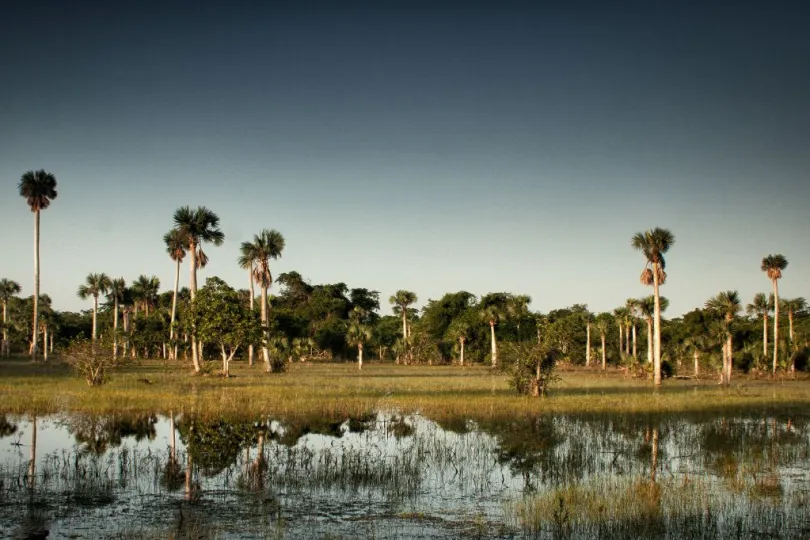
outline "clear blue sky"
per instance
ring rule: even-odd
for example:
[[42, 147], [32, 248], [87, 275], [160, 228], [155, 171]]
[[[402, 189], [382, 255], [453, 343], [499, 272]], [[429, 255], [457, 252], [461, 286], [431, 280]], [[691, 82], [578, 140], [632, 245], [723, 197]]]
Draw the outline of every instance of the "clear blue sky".
[[721, 290], [738, 289], [745, 300], [770, 285], [758, 266], [764, 254], [782, 252], [791, 262], [780, 284], [784, 296], [808, 296], [810, 213], [810, 44], [805, 25], [810, 13], [800, 2], [714, 3], [710, 10], [704, 2], [614, 3], [450, 3], [404, 2], [347, 2], [340, 10], [331, 2], [239, 2], [173, 3], [15, 2], [0, 19], [0, 251], [0, 276], [18, 280], [31, 295], [33, 218], [16, 188], [23, 171], [44, 168], [58, 176], [59, 197], [42, 216], [42, 291], [53, 296], [56, 309], [87, 309], [74, 291], [90, 271], [133, 279], [142, 273], [156, 275], [170, 289], [174, 271], [161, 240], [178, 205], [207, 205], [221, 216], [226, 244], [206, 250], [212, 260], [200, 277], [218, 275], [237, 287], [247, 287], [247, 276], [236, 265], [239, 244], [263, 228], [276, 228], [286, 236], [287, 247], [273, 274], [296, 269], [313, 283], [338, 282], [380, 290], [384, 299], [401, 287], [417, 292], [421, 303], [449, 291], [508, 291], [532, 295], [532, 309], [544, 311], [580, 302], [602, 311], [651, 292], [637, 281], [644, 259], [629, 246], [632, 233], [654, 226], [670, 227], [678, 239], [668, 258], [670, 316], [687, 312]]

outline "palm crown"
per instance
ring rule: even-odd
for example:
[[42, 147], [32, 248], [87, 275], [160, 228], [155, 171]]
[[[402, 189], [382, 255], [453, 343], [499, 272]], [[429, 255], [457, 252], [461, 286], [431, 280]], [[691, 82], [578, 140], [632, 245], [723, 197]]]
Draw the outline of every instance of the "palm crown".
[[[637, 300], [637, 308], [641, 316], [647, 320], [651, 320], [654, 316], [654, 308], [655, 298], [651, 294], [650, 296], [643, 298]], [[669, 302], [668, 298], [661, 296], [660, 299], [660, 307], [662, 312], [667, 310], [669, 306]]]
[[57, 183], [54, 175], [43, 170], [37, 171], [28, 171], [22, 175], [19, 185], [19, 191], [21, 196], [25, 198], [32, 212], [36, 212], [48, 208], [51, 201], [57, 197], [56, 187]]
[[[666, 261], [664, 255], [675, 242], [675, 238], [671, 231], [657, 227], [654, 229], [636, 233], [631, 240], [632, 247], [642, 252], [646, 259], [648, 265], [657, 265], [659, 274], [659, 281], [662, 285], [666, 279], [666, 274], [664, 270], [666, 266]], [[651, 285], [653, 281], [652, 271], [646, 267], [641, 277], [642, 284]]]
[[773, 254], [767, 256], [762, 259], [761, 270], [766, 273], [769, 279], [774, 280], [780, 279], [782, 276], [782, 271], [787, 267], [788, 263], [787, 259], [782, 254]]
[[192, 210], [189, 206], [184, 206], [176, 209], [173, 219], [177, 230], [188, 243], [189, 247], [195, 247], [200, 244], [205, 243], [211, 243], [217, 246], [221, 245], [224, 241], [224, 234], [219, 228], [219, 217], [212, 211], [206, 207], [202, 206]]
[[186, 249], [188, 245], [188, 241], [180, 230], [176, 228], [174, 228], [164, 235], [163, 239], [166, 246], [166, 251], [174, 262], [182, 262], [186, 255]]
[[746, 312], [750, 315], [761, 317], [766, 316], [773, 308], [773, 297], [769, 298], [763, 293], [757, 293], [754, 297], [753, 302], [746, 306]]
[[253, 268], [253, 278], [255, 282], [263, 286], [269, 287], [272, 283], [272, 277], [269, 266], [269, 260], [272, 259], [276, 260], [280, 258], [285, 246], [285, 241], [283, 235], [278, 231], [274, 229], [270, 230], [265, 229], [259, 234], [254, 236], [253, 242], [243, 242], [240, 248], [241, 254], [238, 260], [241, 267], [247, 269]]
[[20, 293], [22, 289], [18, 283], [12, 280], [7, 279], [3, 278], [4, 279], [0, 279], [0, 301], [4, 302], [8, 300], [13, 296]]
[[92, 296], [97, 298], [99, 295], [107, 293], [111, 285], [111, 280], [105, 273], [92, 273], [87, 276], [85, 284], [79, 286], [77, 293], [82, 300]]
[[729, 291], [724, 291], [713, 297], [708, 300], [705, 305], [706, 309], [714, 311], [723, 316], [729, 322], [741, 312], [741, 303], [738, 291]]
[[399, 290], [389, 298], [389, 302], [393, 305], [398, 306], [402, 311], [407, 310], [407, 307], [417, 301], [417, 295], [410, 291], [403, 290]]
[[109, 301], [118, 301], [119, 303], [123, 302], [126, 289], [126, 283], [124, 278], [111, 279], [107, 294]]

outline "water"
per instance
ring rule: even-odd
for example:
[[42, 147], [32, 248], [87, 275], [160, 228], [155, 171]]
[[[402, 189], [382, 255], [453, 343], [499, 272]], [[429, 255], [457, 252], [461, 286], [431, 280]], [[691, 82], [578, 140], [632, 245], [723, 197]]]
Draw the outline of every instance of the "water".
[[404, 417], [385, 413], [354, 419], [257, 418], [250, 421], [205, 421], [186, 415], [171, 413], [135, 416], [94, 416], [71, 414], [42, 417], [0, 417], [0, 538], [77, 538], [651, 538], [810, 538], [810, 418], [749, 416], [545, 416], [494, 421], [458, 418], [438, 423], [418, 415]]

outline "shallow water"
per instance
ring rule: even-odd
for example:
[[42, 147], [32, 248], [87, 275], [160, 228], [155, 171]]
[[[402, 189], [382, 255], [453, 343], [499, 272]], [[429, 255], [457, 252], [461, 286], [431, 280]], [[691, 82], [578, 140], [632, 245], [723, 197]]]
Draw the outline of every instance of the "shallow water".
[[810, 538], [810, 443], [808, 418], [740, 416], [646, 417], [602, 416], [546, 416], [496, 421], [458, 419], [440, 424], [423, 417], [381, 413], [358, 419], [288, 419], [258, 418], [253, 421], [201, 421], [189, 415], [116, 416], [60, 415], [32, 418], [0, 417], [0, 538], [72, 538], [461, 538], [685, 538]]

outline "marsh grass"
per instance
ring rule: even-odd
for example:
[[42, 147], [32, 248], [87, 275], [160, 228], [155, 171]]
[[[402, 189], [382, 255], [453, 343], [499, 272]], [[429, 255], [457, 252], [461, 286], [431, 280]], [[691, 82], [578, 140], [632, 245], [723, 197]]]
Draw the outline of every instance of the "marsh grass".
[[506, 376], [487, 367], [367, 365], [361, 373], [350, 363], [296, 363], [284, 374], [265, 374], [261, 368], [235, 363], [229, 380], [213, 376], [195, 376], [186, 364], [158, 361], [147, 361], [112, 372], [108, 384], [91, 389], [65, 366], [55, 362], [48, 364], [31, 364], [26, 358], [0, 362], [0, 392], [3, 412], [21, 414], [41, 414], [68, 411], [110, 413], [179, 410], [200, 415], [231, 416], [248, 414], [358, 416], [376, 411], [397, 409], [404, 413], [419, 412], [435, 419], [512, 417], [519, 415], [589, 413], [598, 414], [740, 411], [750, 409], [783, 413], [799, 412], [810, 405], [810, 385], [805, 378], [797, 380], [761, 380], [738, 377], [731, 388], [718, 387], [715, 380], [668, 380], [662, 389], [654, 390], [650, 381], [624, 378], [619, 371], [598, 372], [581, 370], [562, 371], [560, 381], [551, 389], [548, 397], [540, 399], [516, 395], [508, 386]]

